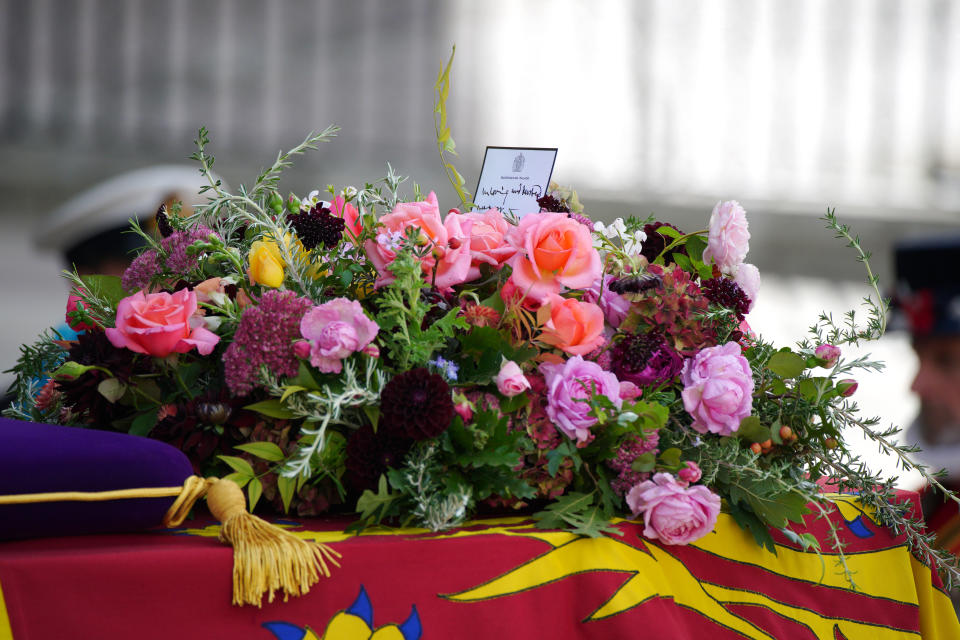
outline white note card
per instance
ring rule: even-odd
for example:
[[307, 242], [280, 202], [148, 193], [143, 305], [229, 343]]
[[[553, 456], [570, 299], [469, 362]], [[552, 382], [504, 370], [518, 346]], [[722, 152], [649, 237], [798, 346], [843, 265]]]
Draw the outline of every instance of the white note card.
[[528, 213], [540, 211], [537, 200], [547, 193], [558, 149], [547, 148], [492, 147], [487, 146], [477, 188], [475, 192], [474, 202], [478, 211], [496, 207], [503, 211], [509, 211], [520, 217]]

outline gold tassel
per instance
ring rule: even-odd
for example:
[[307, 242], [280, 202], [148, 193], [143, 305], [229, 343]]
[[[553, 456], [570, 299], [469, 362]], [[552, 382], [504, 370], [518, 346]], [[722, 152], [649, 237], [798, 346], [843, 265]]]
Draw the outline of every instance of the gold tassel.
[[231, 481], [215, 481], [207, 491], [207, 503], [211, 512], [221, 523], [220, 540], [231, 544], [234, 549], [233, 584], [233, 604], [253, 604], [260, 607], [263, 595], [267, 594], [268, 602], [273, 602], [276, 591], [284, 591], [284, 602], [290, 595], [299, 596], [308, 592], [311, 586], [319, 581], [319, 576], [330, 577], [327, 561], [339, 567], [337, 560], [341, 555], [325, 545], [304, 540], [249, 513], [246, 509], [245, 497], [238, 485]]

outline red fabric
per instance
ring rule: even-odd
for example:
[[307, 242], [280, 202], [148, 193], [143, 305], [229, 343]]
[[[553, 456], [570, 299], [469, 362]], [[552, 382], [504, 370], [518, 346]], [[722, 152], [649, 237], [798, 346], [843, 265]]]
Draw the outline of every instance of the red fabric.
[[[264, 605], [262, 609], [230, 606], [232, 551], [212, 537], [172, 532], [33, 540], [0, 544], [0, 582], [14, 640], [109, 639], [320, 639], [337, 614], [351, 606], [363, 588], [373, 608], [373, 629], [406, 621], [415, 605], [424, 638], [700, 638], [715, 640], [750, 637], [821, 639], [810, 627], [768, 607], [746, 601], [751, 593], [764, 593], [781, 603], [828, 617], [832, 637], [871, 638], [880, 636], [844, 634], [832, 621], [852, 620], [920, 638], [920, 606], [915, 602], [898, 602], [841, 588], [818, 585], [786, 575], [769, 553], [765, 563], [724, 558], [702, 547], [658, 547], [640, 537], [641, 524], [619, 523], [625, 535], [613, 543], [574, 539], [558, 544], [538, 538], [541, 532], [515, 520], [499, 533], [488, 533], [492, 523], [475, 523], [461, 536], [422, 534], [364, 535], [330, 543], [343, 555], [342, 566], [304, 597]], [[694, 610], [669, 593], [680, 586], [664, 584], [662, 594], [633, 604], [610, 616], [588, 620], [632, 578], [654, 578], [647, 566], [630, 563], [656, 557], [663, 568], [678, 560], [695, 581], [689, 592], [720, 587], [745, 595], [722, 605], [729, 619]], [[453, 597], [535, 566], [551, 553], [571, 552], [567, 574], [558, 579], [523, 583], [511, 593], [467, 602]], [[862, 538], [840, 528], [850, 554], [903, 546], [870, 521], [863, 527], [870, 537]], [[575, 545], [623, 553], [623, 563], [612, 568], [574, 551]], [[340, 530], [348, 521], [316, 520], [303, 523], [311, 531]], [[745, 623], [754, 631], [738, 632], [729, 626], [731, 620]], [[726, 519], [719, 527], [733, 527], [722, 535], [741, 536], [733, 524]], [[784, 540], [779, 559], [785, 561], [790, 546]], [[902, 579], [890, 568], [892, 580]], [[810, 521], [815, 529], [826, 525]]]

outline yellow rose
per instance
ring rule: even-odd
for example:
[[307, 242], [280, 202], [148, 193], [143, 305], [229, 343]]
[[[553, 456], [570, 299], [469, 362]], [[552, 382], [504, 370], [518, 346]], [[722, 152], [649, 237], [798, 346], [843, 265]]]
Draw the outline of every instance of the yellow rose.
[[252, 243], [248, 258], [249, 262], [248, 273], [250, 279], [253, 284], [260, 284], [270, 287], [276, 288], [282, 285], [284, 278], [284, 263], [278, 245], [272, 241], [258, 241]]

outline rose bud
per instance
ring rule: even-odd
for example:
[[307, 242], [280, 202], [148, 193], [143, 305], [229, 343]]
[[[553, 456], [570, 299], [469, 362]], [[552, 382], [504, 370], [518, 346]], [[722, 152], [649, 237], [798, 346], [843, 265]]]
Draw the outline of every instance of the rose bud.
[[859, 385], [857, 381], [853, 379], [843, 379], [837, 383], [836, 387], [841, 396], [846, 397], [852, 396], [856, 391]]
[[835, 366], [840, 356], [841, 352], [839, 348], [830, 344], [820, 344], [815, 350], [815, 356], [820, 362], [820, 366], [827, 368], [831, 368]]

